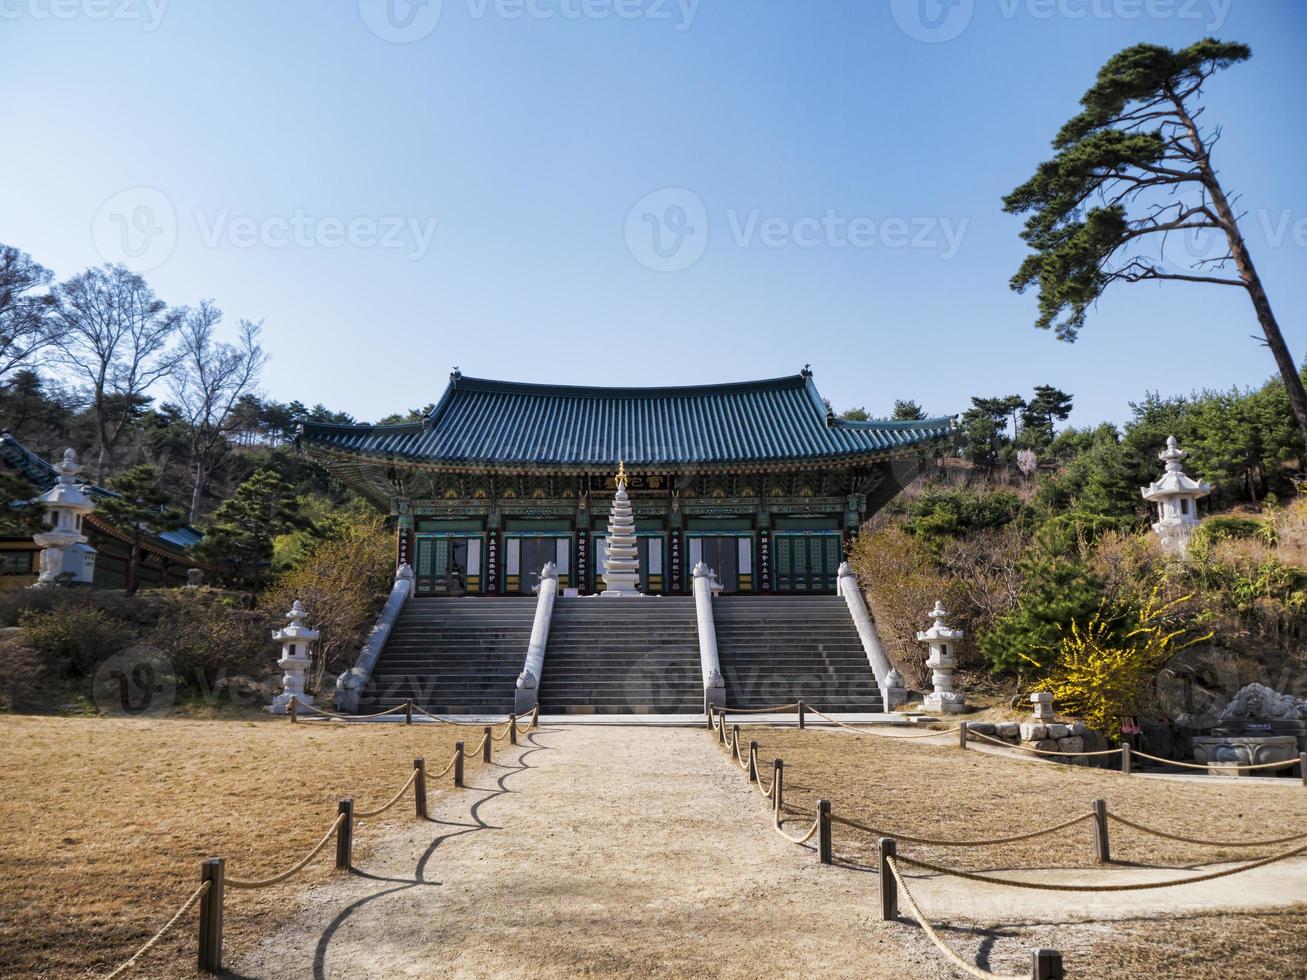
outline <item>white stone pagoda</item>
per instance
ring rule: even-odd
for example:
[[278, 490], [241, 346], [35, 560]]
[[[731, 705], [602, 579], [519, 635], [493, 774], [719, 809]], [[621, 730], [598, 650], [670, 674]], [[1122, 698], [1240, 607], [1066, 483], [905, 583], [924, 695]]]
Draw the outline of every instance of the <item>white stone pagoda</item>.
[[33, 535], [34, 542], [43, 548], [39, 561], [39, 577], [33, 588], [47, 588], [62, 584], [90, 585], [93, 581], [96, 552], [82, 532], [83, 517], [94, 510], [94, 502], [86, 492], [87, 488], [75, 480], [82, 468], [70, 447], [65, 451], [61, 462], [54, 467], [59, 479], [54, 487], [34, 500], [46, 507], [48, 528]]
[[636, 532], [632, 509], [627, 490], [627, 477], [623, 462], [619, 462], [619, 468], [616, 478], [616, 491], [609, 517], [607, 535], [605, 543], [605, 564], [603, 574], [605, 589], [601, 594], [606, 597], [637, 597], [643, 595], [639, 590], [639, 564]]
[[308, 614], [298, 598], [286, 616], [289, 621], [287, 626], [272, 632], [272, 639], [282, 644], [282, 655], [277, 664], [283, 671], [283, 691], [276, 696], [267, 710], [274, 714], [287, 714], [292, 697], [301, 707], [313, 707], [315, 698], [305, 692], [305, 675], [311, 664], [311, 644], [319, 638], [320, 633], [307, 627], [304, 621]]
[[1188, 454], [1179, 448], [1175, 436], [1167, 438], [1167, 449], [1158, 456], [1165, 464], [1165, 471], [1159, 479], [1141, 490], [1144, 499], [1158, 506], [1158, 519], [1152, 526], [1165, 552], [1181, 557], [1185, 556], [1191, 536], [1199, 521], [1197, 514], [1197, 501], [1210, 493], [1212, 488], [1208, 483], [1194, 480], [1184, 473], [1182, 463]]
[[962, 711], [964, 706], [964, 695], [954, 689], [953, 673], [957, 663], [953, 645], [962, 639], [964, 631], [951, 629], [945, 622], [947, 612], [938, 600], [929, 615], [933, 618], [933, 625], [927, 630], [916, 633], [918, 641], [928, 644], [930, 653], [925, 665], [932, 670], [932, 691], [924, 700], [925, 710], [941, 713], [957, 713]]

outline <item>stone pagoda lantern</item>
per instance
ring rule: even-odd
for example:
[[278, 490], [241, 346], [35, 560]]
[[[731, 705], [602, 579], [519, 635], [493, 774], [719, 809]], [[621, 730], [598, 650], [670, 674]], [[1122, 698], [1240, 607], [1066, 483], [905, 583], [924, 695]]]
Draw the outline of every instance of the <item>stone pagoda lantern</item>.
[[605, 543], [605, 565], [603, 576], [605, 583], [604, 597], [637, 597], [643, 595], [639, 591], [639, 564], [636, 532], [632, 509], [627, 490], [627, 474], [621, 461], [616, 478], [616, 491], [609, 516], [607, 536]]
[[1186, 556], [1190, 538], [1199, 521], [1197, 514], [1197, 501], [1211, 493], [1211, 485], [1191, 478], [1184, 473], [1182, 463], [1188, 454], [1179, 449], [1174, 435], [1167, 438], [1167, 449], [1158, 456], [1165, 464], [1165, 471], [1159, 479], [1141, 490], [1144, 499], [1157, 505], [1159, 519], [1151, 526], [1160, 540], [1164, 552], [1179, 557]]
[[918, 641], [928, 644], [930, 653], [925, 665], [932, 669], [932, 682], [933, 690], [924, 700], [925, 710], [940, 713], [960, 713], [964, 706], [964, 696], [953, 688], [953, 672], [956, 666], [954, 646], [963, 636], [963, 631], [950, 629], [945, 622], [947, 612], [938, 600], [930, 614], [934, 621], [929, 629], [917, 633]]
[[39, 577], [33, 587], [46, 588], [62, 584], [92, 585], [96, 552], [82, 532], [83, 517], [94, 510], [94, 501], [88, 496], [86, 485], [79, 485], [75, 479], [83, 467], [77, 462], [75, 451], [70, 448], [65, 451], [61, 462], [54, 467], [58, 477], [55, 486], [32, 501], [46, 506], [47, 529], [35, 534], [32, 540], [43, 549], [39, 561]]
[[276, 696], [268, 710], [274, 714], [287, 714], [290, 701], [294, 698], [298, 706], [311, 707], [314, 703], [313, 697], [305, 693], [304, 686], [306, 672], [310, 664], [310, 645], [319, 638], [320, 632], [305, 627], [304, 619], [307, 614], [300, 601], [296, 599], [292, 608], [286, 615], [289, 621], [287, 626], [272, 633], [272, 638], [282, 643], [282, 656], [278, 663], [284, 672], [282, 693]]

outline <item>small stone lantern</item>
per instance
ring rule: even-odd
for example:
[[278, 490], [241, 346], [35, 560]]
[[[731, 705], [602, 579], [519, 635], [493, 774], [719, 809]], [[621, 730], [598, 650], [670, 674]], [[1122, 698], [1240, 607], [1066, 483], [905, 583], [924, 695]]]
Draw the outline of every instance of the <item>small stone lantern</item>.
[[945, 622], [947, 612], [938, 600], [930, 614], [934, 621], [929, 629], [917, 633], [918, 641], [928, 644], [930, 653], [925, 665], [932, 669], [932, 693], [926, 696], [924, 704], [926, 710], [941, 713], [960, 713], [964, 706], [964, 696], [953, 688], [953, 674], [956, 664], [954, 645], [963, 637], [963, 631], [950, 629]]
[[47, 588], [62, 584], [91, 585], [93, 580], [96, 551], [82, 532], [83, 518], [94, 510], [94, 502], [87, 493], [86, 485], [79, 485], [75, 479], [82, 469], [73, 450], [69, 448], [65, 451], [61, 462], [54, 467], [58, 477], [56, 486], [33, 500], [46, 508], [47, 529], [33, 535], [34, 542], [41, 547], [38, 581], [32, 587]]
[[1053, 696], [1051, 692], [1034, 692], [1028, 697], [1033, 707], [1033, 721], [1046, 723], [1055, 720], [1053, 701]]
[[1167, 449], [1158, 456], [1165, 464], [1165, 472], [1158, 480], [1141, 490], [1144, 499], [1157, 505], [1158, 519], [1152, 526], [1165, 552], [1178, 557], [1185, 557], [1191, 535], [1199, 522], [1197, 514], [1197, 501], [1211, 492], [1211, 485], [1201, 481], [1195, 481], [1184, 473], [1182, 463], [1188, 454], [1179, 448], [1174, 435], [1167, 438]]
[[308, 628], [304, 624], [306, 611], [297, 599], [286, 616], [290, 621], [287, 626], [272, 633], [272, 638], [282, 643], [282, 658], [277, 662], [284, 672], [282, 693], [276, 696], [268, 709], [272, 714], [287, 714], [290, 701], [293, 697], [299, 706], [313, 706], [315, 700], [304, 691], [305, 674], [310, 664], [310, 646], [320, 636], [319, 632]]

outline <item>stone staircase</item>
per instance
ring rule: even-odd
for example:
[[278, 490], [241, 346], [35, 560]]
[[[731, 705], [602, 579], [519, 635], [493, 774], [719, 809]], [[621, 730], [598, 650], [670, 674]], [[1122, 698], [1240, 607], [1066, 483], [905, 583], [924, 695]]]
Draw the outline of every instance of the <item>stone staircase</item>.
[[727, 689], [727, 707], [762, 707], [801, 700], [825, 712], [882, 712], [882, 699], [844, 598], [839, 596], [807, 596], [720, 596], [714, 600], [714, 615], [720, 662]]
[[694, 599], [677, 597], [620, 598], [582, 597], [557, 599], [554, 609], [539, 693], [541, 714], [682, 713], [703, 713], [703, 693]]
[[413, 598], [404, 606], [360, 700], [360, 712], [364, 714], [399, 705], [410, 699], [435, 714], [505, 714], [513, 710], [516, 680], [523, 666], [536, 606], [535, 597]]

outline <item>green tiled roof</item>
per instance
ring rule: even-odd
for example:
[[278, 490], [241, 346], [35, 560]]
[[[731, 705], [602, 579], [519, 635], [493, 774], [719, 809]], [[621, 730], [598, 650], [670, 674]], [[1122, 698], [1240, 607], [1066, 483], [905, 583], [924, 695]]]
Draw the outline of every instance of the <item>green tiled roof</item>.
[[852, 461], [938, 445], [950, 437], [951, 421], [948, 417], [916, 421], [847, 421], [829, 415], [807, 370], [797, 375], [761, 381], [688, 387], [608, 388], [527, 384], [464, 377], [455, 372], [440, 402], [423, 422], [393, 426], [302, 424], [300, 444], [344, 454], [460, 466], [580, 468], [608, 469], [621, 459], [634, 468], [675, 467], [686, 464], [734, 465]]

